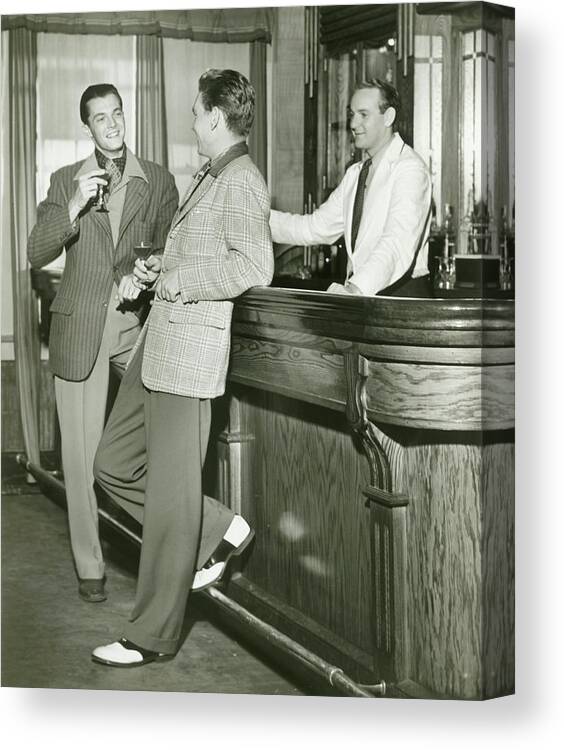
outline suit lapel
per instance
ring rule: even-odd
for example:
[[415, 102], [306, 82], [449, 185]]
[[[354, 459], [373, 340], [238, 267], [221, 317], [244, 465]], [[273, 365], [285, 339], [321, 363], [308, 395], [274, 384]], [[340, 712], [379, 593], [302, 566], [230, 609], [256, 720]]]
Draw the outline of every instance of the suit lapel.
[[113, 240], [111, 231], [111, 227], [109, 219], [109, 214], [104, 212], [97, 211], [95, 207], [91, 207], [88, 214], [92, 219], [99, 227], [108, 237], [112, 247], [113, 245]]
[[207, 193], [213, 184], [216, 178], [207, 175], [197, 187], [194, 190], [191, 185], [186, 194], [187, 196], [178, 210], [172, 222], [172, 227], [173, 227], [180, 223], [184, 217]]
[[[93, 205], [89, 207], [87, 215], [108, 237], [113, 247], [113, 241], [109, 217], [107, 213], [97, 211]], [[93, 152], [81, 165], [78, 171], [73, 177], [71, 187], [72, 193], [76, 188], [77, 181], [81, 175], [99, 168]]]
[[126, 187], [126, 194], [122, 214], [119, 231], [116, 244], [117, 247], [125, 231], [137, 213], [141, 208], [147, 199], [149, 194], [149, 188], [147, 183], [142, 179], [130, 179]]

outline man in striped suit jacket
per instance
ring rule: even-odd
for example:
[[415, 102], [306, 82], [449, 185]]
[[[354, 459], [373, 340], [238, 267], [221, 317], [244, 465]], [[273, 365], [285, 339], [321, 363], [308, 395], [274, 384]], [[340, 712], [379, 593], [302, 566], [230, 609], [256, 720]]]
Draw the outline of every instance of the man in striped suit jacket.
[[[141, 298], [128, 303], [123, 298], [132, 287], [135, 247], [143, 242], [162, 250], [179, 199], [172, 175], [158, 164], [137, 157], [124, 145], [125, 127], [121, 96], [112, 84], [97, 84], [87, 88], [81, 97], [80, 114], [84, 129], [94, 142], [95, 151], [84, 161], [66, 166], [52, 174], [47, 198], [39, 205], [37, 221], [28, 241], [28, 256], [33, 267], [41, 268], [55, 259], [66, 249], [65, 266], [58, 294], [53, 302], [49, 345], [50, 365], [55, 377], [55, 393], [62, 440], [62, 458], [68, 507], [71, 544], [79, 581], [79, 594], [85, 601], [96, 602], [105, 600], [103, 558], [98, 533], [97, 501], [94, 491], [93, 460], [104, 426], [110, 367], [121, 374], [140, 331]], [[94, 203], [99, 186], [109, 189], [106, 212], [99, 212]]]
[[194, 127], [200, 153], [210, 159], [197, 175], [173, 220], [162, 260], [151, 258], [144, 264], [137, 262], [136, 276], [142, 281], [155, 282], [155, 301], [127, 370], [95, 459], [95, 476], [105, 490], [117, 503], [144, 503], [143, 539], [135, 605], [119, 641], [94, 649], [93, 660], [111, 666], [139, 666], [174, 653], [178, 647], [188, 594], [192, 588], [202, 589], [220, 577], [230, 556], [241, 552], [253, 535], [245, 520], [220, 503], [202, 499], [201, 472], [208, 441], [212, 399], [224, 393], [228, 365], [233, 299], [253, 286], [270, 284], [273, 272], [273, 255], [269, 224], [270, 199], [264, 180], [248, 155], [245, 140], [254, 118], [254, 91], [245, 77], [233, 70], [211, 70], [200, 77], [198, 95], [193, 107]]

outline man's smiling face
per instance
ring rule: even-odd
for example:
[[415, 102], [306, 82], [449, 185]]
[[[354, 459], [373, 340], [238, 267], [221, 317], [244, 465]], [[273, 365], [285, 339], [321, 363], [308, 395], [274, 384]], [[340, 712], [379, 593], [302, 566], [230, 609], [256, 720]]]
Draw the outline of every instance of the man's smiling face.
[[125, 137], [125, 121], [121, 105], [118, 98], [115, 94], [109, 94], [103, 97], [98, 97], [90, 100], [87, 105], [89, 114], [87, 128], [97, 148], [107, 156], [115, 157], [121, 155]]
[[367, 88], [356, 90], [352, 97], [349, 108], [350, 126], [354, 139], [355, 147], [371, 152], [377, 151], [389, 138], [391, 133], [390, 129], [394, 119], [395, 110], [382, 104], [380, 90], [376, 88]]

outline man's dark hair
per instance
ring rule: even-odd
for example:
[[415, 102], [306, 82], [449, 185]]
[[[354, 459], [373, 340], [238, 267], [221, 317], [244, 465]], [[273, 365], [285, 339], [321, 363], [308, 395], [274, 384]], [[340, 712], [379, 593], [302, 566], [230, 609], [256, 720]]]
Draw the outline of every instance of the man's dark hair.
[[92, 99], [105, 97], [110, 94], [114, 94], [118, 99], [121, 107], [123, 110], [123, 104], [122, 99], [117, 89], [113, 84], [102, 83], [89, 86], [83, 93], [80, 100], [80, 117], [82, 122], [87, 125], [89, 113], [88, 110], [88, 104]]
[[394, 107], [396, 114], [393, 125], [393, 130], [397, 129], [401, 111], [401, 102], [398, 90], [392, 84], [377, 78], [366, 80], [358, 85], [357, 89], [370, 89], [377, 88], [380, 92], [380, 101], [379, 108], [381, 115], [390, 107]]
[[254, 119], [255, 107], [255, 90], [244, 75], [236, 71], [228, 69], [221, 70], [217, 69], [209, 69], [199, 78], [199, 90], [204, 108], [209, 112], [213, 107], [217, 107], [223, 112], [228, 129], [233, 133], [244, 137], [248, 135]]

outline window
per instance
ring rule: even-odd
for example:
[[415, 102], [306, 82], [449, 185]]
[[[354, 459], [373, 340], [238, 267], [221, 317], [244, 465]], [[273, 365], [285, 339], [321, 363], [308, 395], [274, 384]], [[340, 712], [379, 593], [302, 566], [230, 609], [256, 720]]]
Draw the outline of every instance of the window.
[[174, 174], [181, 200], [192, 178], [206, 159], [198, 155], [195, 135], [192, 130], [192, 106], [198, 92], [198, 81], [201, 74], [210, 68], [227, 68], [238, 70], [249, 78], [250, 54], [249, 43], [216, 43], [194, 42], [181, 39], [164, 39], [165, 90], [169, 170]]
[[[84, 133], [79, 113], [79, 102], [82, 93], [87, 86], [96, 83], [113, 83], [119, 90], [123, 100], [126, 123], [126, 143], [131, 150], [135, 151], [135, 37], [114, 35], [79, 35], [40, 33], [38, 37], [37, 116], [37, 159], [36, 192], [38, 203], [46, 198], [51, 173], [63, 166], [86, 158], [93, 148], [91, 139]], [[62, 267], [65, 258], [61, 256], [48, 267]]]

